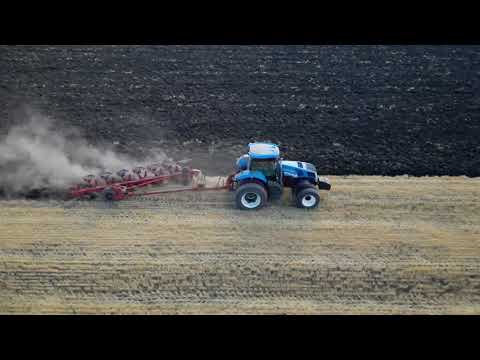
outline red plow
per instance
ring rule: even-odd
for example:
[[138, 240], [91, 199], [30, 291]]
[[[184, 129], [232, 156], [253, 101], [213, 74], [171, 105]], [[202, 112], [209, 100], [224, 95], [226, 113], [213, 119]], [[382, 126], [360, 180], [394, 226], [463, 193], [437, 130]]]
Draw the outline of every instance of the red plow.
[[[94, 175], [88, 175], [84, 177], [84, 183], [71, 187], [69, 191], [70, 198], [93, 199], [99, 196], [108, 201], [117, 201], [136, 196], [144, 196], [157, 195], [169, 193], [191, 191], [204, 191], [227, 190], [232, 188], [232, 174], [225, 179], [219, 178], [214, 186], [207, 187], [205, 177], [200, 170], [189, 167], [183, 166], [179, 163], [170, 163], [169, 165], [161, 164], [156, 164], [145, 167], [138, 166], [131, 171], [124, 169], [117, 172], [116, 176], [109, 172], [103, 174], [98, 177]], [[158, 187], [164, 186], [171, 183], [183, 186], [182, 188], [168, 186], [168, 188], [161, 190], [155, 189], [153, 192], [152, 186]], [[148, 191], [136, 191], [143, 188]]]

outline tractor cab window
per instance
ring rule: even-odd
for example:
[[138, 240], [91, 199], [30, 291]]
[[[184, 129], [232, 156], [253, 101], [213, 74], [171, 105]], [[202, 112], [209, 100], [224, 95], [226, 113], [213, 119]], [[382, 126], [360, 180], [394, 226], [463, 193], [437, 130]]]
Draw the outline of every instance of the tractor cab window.
[[250, 166], [250, 170], [253, 171], [259, 171], [263, 173], [267, 179], [271, 180], [275, 180], [277, 177], [277, 162], [276, 160], [268, 159], [252, 159]]

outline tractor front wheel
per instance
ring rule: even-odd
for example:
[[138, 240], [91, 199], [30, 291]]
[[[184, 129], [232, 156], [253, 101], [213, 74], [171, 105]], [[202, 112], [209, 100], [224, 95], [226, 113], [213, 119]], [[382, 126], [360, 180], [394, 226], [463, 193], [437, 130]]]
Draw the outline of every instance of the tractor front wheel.
[[236, 191], [235, 198], [236, 204], [239, 209], [244, 210], [254, 210], [259, 209], [265, 205], [267, 201], [267, 193], [266, 189], [262, 186], [258, 184], [254, 183], [249, 183], [240, 186]]
[[315, 208], [319, 205], [320, 199], [319, 193], [316, 189], [311, 187], [307, 187], [296, 192], [296, 199], [295, 197], [297, 207], [302, 208], [310, 209]]

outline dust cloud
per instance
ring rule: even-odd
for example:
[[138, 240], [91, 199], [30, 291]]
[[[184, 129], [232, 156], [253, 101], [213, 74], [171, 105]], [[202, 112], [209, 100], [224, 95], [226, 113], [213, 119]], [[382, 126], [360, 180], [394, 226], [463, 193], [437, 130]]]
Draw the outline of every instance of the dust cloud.
[[61, 126], [60, 122], [37, 113], [31, 113], [18, 124], [10, 128], [5, 136], [0, 139], [0, 192], [7, 195], [24, 193], [34, 189], [40, 189], [61, 190], [80, 182], [85, 175], [92, 174], [97, 175], [105, 171], [117, 171], [123, 168], [129, 169], [134, 165], [142, 165], [167, 159], [166, 155], [161, 151], [155, 151], [153, 155], [142, 161], [116, 152], [110, 147], [93, 146], [85, 140], [79, 128]]

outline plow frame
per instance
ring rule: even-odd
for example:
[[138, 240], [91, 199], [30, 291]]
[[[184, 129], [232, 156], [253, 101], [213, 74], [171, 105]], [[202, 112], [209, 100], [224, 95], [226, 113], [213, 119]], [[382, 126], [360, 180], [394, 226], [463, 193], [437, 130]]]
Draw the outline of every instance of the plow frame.
[[[112, 200], [116, 201], [125, 199], [130, 197], [141, 196], [148, 196], [159, 195], [169, 193], [193, 191], [212, 191], [231, 190], [233, 183], [233, 175], [229, 175], [226, 180], [222, 182], [218, 181], [215, 187], [206, 187], [194, 182], [195, 179], [202, 175], [200, 170], [196, 169], [191, 169], [187, 172], [179, 172], [171, 174], [145, 178], [134, 180], [107, 184], [103, 184], [99, 186], [81, 188], [78, 186], [70, 189], [69, 198], [81, 198], [90, 197], [101, 193], [110, 194], [105, 196], [105, 200]], [[136, 193], [137, 189], [149, 186], [161, 184], [170, 179], [177, 179], [188, 180], [189, 184], [193, 181], [194, 185], [186, 188], [169, 189]]]

